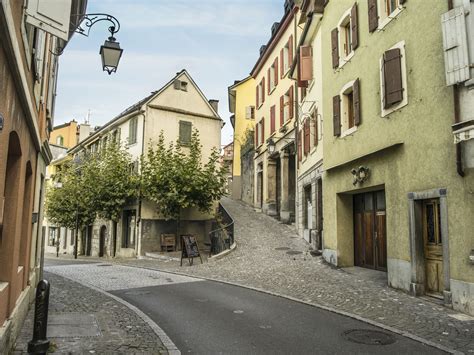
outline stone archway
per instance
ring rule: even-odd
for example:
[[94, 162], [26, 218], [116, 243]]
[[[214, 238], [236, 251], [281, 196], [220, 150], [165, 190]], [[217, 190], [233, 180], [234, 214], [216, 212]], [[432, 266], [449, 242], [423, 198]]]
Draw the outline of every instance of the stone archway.
[[100, 230], [99, 239], [99, 257], [104, 257], [106, 253], [106, 236], [107, 230], [106, 226], [102, 226]]

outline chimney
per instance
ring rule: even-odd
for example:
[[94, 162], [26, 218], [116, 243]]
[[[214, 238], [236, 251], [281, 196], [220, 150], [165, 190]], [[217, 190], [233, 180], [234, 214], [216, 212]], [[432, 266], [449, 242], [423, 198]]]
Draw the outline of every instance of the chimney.
[[209, 103], [213, 108], [216, 112], [217, 114], [218, 112], [218, 106], [219, 100], [211, 99], [210, 98]]
[[80, 124], [78, 127], [78, 143], [79, 143], [85, 139], [90, 135], [91, 131], [91, 126], [88, 124]]

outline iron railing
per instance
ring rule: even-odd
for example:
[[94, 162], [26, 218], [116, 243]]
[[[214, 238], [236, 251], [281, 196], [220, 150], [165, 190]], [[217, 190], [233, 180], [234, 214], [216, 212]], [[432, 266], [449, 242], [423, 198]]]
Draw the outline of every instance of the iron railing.
[[229, 249], [234, 242], [234, 221], [226, 209], [219, 202], [218, 213], [218, 220], [216, 223], [219, 228], [215, 229], [209, 233], [210, 240], [211, 244], [210, 252], [210, 256], [219, 254], [220, 253], [227, 249]]

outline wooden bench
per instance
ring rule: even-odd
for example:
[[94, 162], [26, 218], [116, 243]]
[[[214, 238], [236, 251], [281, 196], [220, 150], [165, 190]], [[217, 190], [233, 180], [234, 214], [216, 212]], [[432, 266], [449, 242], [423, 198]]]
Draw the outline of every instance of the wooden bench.
[[169, 252], [172, 251], [176, 251], [176, 241], [175, 234], [161, 234], [161, 251]]

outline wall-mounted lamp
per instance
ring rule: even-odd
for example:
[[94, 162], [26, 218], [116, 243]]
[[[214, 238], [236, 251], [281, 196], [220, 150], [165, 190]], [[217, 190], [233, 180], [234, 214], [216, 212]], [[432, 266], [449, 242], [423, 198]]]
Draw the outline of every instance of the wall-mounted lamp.
[[366, 181], [369, 177], [370, 173], [370, 169], [367, 167], [361, 166], [353, 169], [352, 168], [351, 173], [353, 176], [353, 185], [361, 184]]

